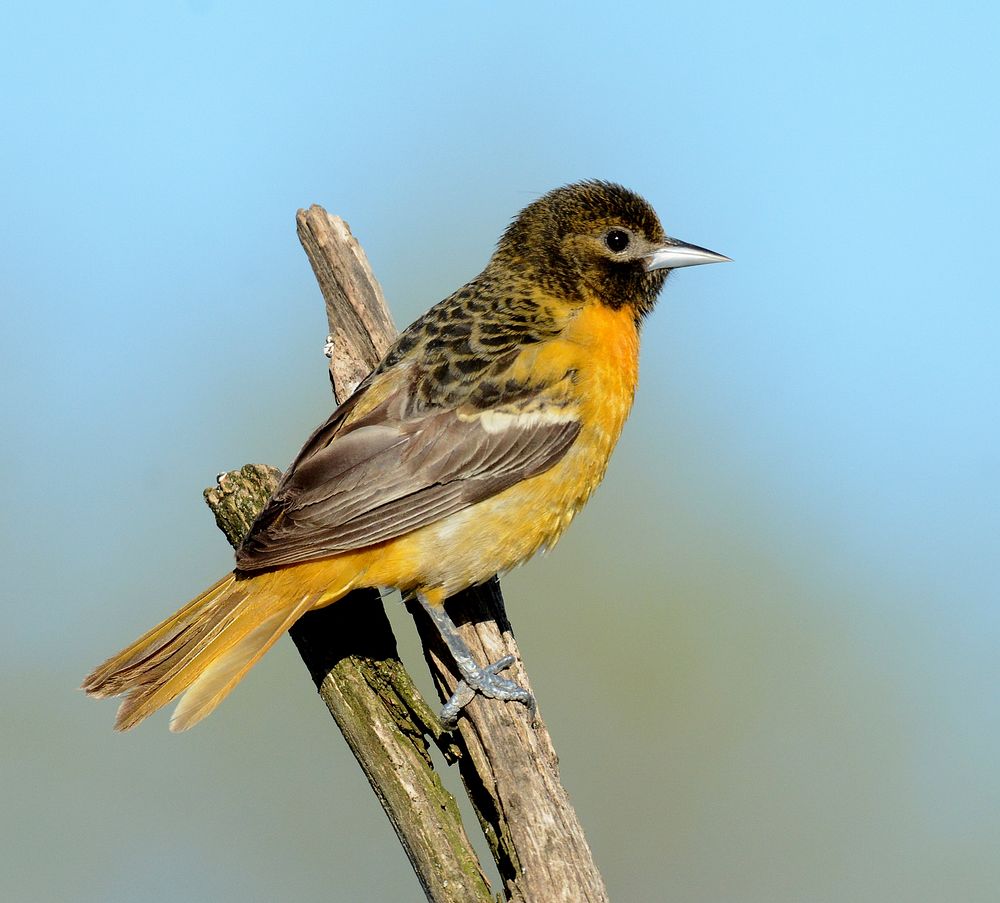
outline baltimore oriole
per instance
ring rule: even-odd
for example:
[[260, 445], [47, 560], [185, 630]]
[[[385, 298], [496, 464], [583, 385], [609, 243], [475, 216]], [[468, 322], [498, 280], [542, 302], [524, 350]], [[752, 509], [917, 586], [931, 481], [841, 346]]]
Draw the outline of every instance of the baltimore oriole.
[[499, 674], [505, 662], [479, 667], [443, 609], [446, 597], [514, 567], [557, 539], [599, 483], [632, 404], [637, 379], [640, 324], [652, 308], [671, 268], [729, 260], [720, 254], [667, 237], [649, 203], [619, 185], [592, 180], [556, 189], [525, 208], [506, 230], [483, 273], [431, 309], [400, 335], [376, 369], [307, 441], [237, 551], [235, 570], [89, 675], [83, 689], [97, 697], [125, 694], [115, 726], [127, 730], [183, 693], [169, 726], [184, 731], [209, 714], [281, 635], [307, 610], [328, 605], [357, 587], [391, 587], [416, 595], [438, 625], [466, 684], [487, 696], [534, 705], [529, 693]]

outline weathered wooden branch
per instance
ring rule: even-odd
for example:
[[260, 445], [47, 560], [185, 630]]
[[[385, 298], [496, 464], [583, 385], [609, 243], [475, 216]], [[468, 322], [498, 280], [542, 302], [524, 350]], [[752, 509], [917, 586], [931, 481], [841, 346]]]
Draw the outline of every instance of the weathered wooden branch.
[[[432, 765], [424, 735], [433, 736], [451, 761], [459, 754], [402, 666], [381, 598], [375, 590], [356, 591], [333, 606], [308, 613], [289, 631], [318, 689], [390, 819], [429, 900], [438, 903], [494, 900], [487, 880], [465, 832], [454, 798], [446, 791]], [[219, 477], [218, 486], [205, 490], [205, 498], [230, 542], [236, 546], [276, 487], [281, 472], [265, 465], [250, 464]]]
[[[377, 591], [358, 591], [332, 606], [305, 615], [290, 632], [324, 699], [383, 805], [431, 902], [492, 900], [485, 877], [464, 832], [453, 798], [443, 789], [428, 757], [425, 737], [431, 737], [451, 762], [456, 761], [504, 882], [504, 899], [529, 903], [607, 901], [607, 894], [575, 813], [559, 781], [557, 756], [540, 716], [532, 726], [524, 707], [476, 697], [461, 716], [457, 733], [445, 734], [399, 662], [395, 642]], [[389, 347], [396, 331], [364, 253], [345, 223], [317, 206], [298, 213], [298, 232], [326, 301], [332, 348], [330, 372], [337, 401], [343, 401]], [[504, 608], [497, 580], [483, 587], [470, 589], [448, 601], [448, 607], [468, 645], [485, 663], [513, 653], [516, 663], [508, 675], [530, 689]], [[249, 465], [220, 478], [219, 486], [204, 493], [220, 525], [234, 545], [243, 536], [276, 484], [278, 472], [262, 465]], [[442, 699], [450, 695], [457, 681], [450, 658], [428, 617], [416, 606], [411, 606], [430, 667]]]

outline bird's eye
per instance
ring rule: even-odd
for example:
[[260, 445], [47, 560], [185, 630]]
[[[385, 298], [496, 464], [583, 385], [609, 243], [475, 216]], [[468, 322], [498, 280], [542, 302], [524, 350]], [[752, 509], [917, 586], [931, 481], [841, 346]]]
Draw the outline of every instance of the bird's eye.
[[619, 229], [612, 229], [605, 234], [604, 241], [607, 247], [614, 253], [618, 253], [626, 249], [630, 242], [630, 237], [628, 233]]

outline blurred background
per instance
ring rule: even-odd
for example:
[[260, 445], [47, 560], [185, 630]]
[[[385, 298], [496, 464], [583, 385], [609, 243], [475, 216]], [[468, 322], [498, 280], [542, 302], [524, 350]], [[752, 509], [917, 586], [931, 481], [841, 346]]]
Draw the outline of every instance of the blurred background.
[[[676, 272], [645, 329], [640, 394], [605, 484], [554, 553], [505, 579], [508, 609], [595, 855], [615, 901], [995, 901], [1000, 880], [1000, 700], [998, 340], [997, 11], [992, 4], [736, 4], [443, 4], [191, 3], [24, 4], [7, 9], [0, 44], [4, 138], [0, 145], [0, 256], [4, 594], [0, 897], [36, 901], [417, 901], [422, 895], [388, 824], [286, 639], [211, 719], [187, 735], [168, 735], [165, 714], [124, 737], [111, 733], [114, 704], [91, 702], [75, 689], [85, 672], [228, 570], [232, 555], [199, 495], [217, 473], [253, 460], [285, 466], [332, 404], [325, 373], [323, 304], [294, 232], [295, 209], [317, 202], [346, 218], [367, 250], [401, 326], [477, 273], [511, 216], [546, 189], [581, 178], [616, 179], [650, 198], [671, 234], [732, 256], [735, 264]], [[404, 651], [424, 680], [407, 615], [389, 601]]]

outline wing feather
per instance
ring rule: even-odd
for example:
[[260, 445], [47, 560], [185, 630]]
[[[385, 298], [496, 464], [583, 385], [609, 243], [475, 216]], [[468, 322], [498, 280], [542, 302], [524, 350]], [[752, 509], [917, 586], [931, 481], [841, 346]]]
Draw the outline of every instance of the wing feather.
[[368, 409], [360, 396], [372, 385], [366, 382], [307, 442], [237, 552], [237, 568], [251, 571], [314, 560], [393, 539], [470, 506], [550, 467], [566, 453], [581, 427], [564, 401], [568, 379], [534, 386], [518, 385], [517, 399], [498, 414], [498, 407], [483, 412], [467, 404], [451, 409], [418, 410], [412, 402], [411, 382], [397, 377], [394, 391], [378, 388], [379, 403]]

